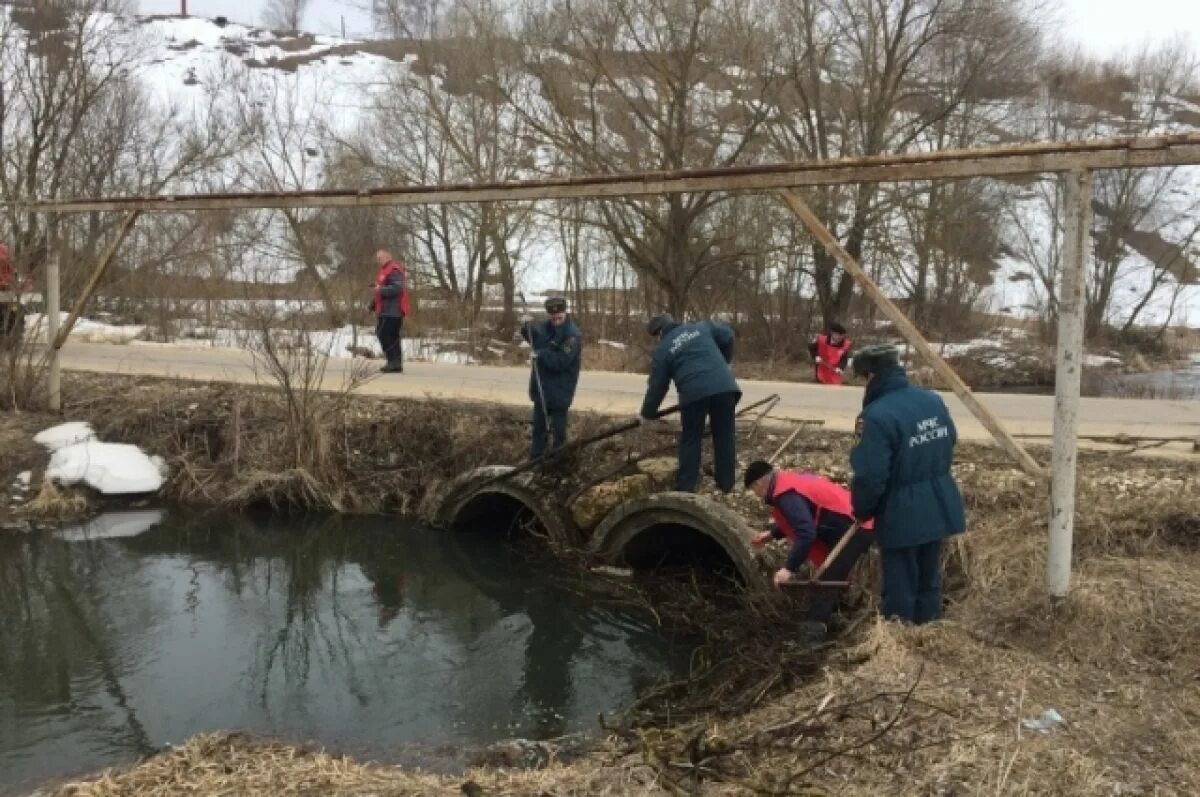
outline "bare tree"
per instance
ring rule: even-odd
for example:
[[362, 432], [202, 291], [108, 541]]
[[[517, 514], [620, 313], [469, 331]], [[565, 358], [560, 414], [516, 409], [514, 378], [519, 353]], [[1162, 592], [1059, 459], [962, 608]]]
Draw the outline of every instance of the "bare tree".
[[[1096, 341], [1112, 328], [1128, 333], [1163, 296], [1168, 299], [1168, 320], [1175, 307], [1171, 284], [1194, 278], [1195, 267], [1189, 250], [1200, 232], [1195, 216], [1198, 206], [1176, 168], [1097, 171], [1094, 184], [1092, 249], [1087, 268], [1087, 338]], [[1193, 91], [1196, 56], [1181, 42], [1118, 60], [1099, 62], [1075, 54], [1047, 64], [1041, 94], [1024, 113], [1026, 135], [1057, 139], [1076, 139], [1094, 136], [1141, 135], [1182, 130], [1176, 111], [1184, 107], [1179, 98]], [[1057, 317], [1057, 292], [1062, 224], [1061, 192], [1055, 181], [1043, 180], [1013, 197], [1006, 210], [1010, 218], [1010, 246], [1030, 268], [1026, 273], [1047, 329]]]
[[[364, 167], [385, 182], [492, 182], [527, 178], [535, 166], [528, 125], [508, 102], [523, 91], [517, 50], [499, 6], [487, 0], [460, 4], [444, 21], [447, 36], [421, 44], [417, 69], [396, 69], [387, 92], [380, 97], [368, 123], [350, 146]], [[443, 299], [466, 309], [472, 323], [482, 311], [489, 283], [499, 283], [506, 327], [511, 328], [515, 321], [514, 298], [522, 259], [532, 240], [534, 208], [527, 204], [490, 203], [485, 205], [421, 207], [403, 211], [413, 238], [416, 268]]]
[[262, 22], [268, 28], [275, 30], [294, 32], [299, 32], [302, 28], [303, 19], [307, 10], [310, 0], [269, 0], [263, 12]]
[[[538, 102], [517, 105], [540, 136], [554, 150], [554, 168], [577, 174], [727, 165], [761, 158], [761, 129], [770, 112], [770, 50], [763, 24], [764, 10], [758, 2], [679, 0], [587, 0], [583, 3], [547, 0], [528, 16], [525, 26], [525, 69], [536, 79], [541, 96]], [[647, 199], [605, 201], [597, 206], [601, 227], [637, 274], [651, 301], [681, 315], [688, 309], [693, 291], [710, 272], [737, 263], [742, 254], [736, 241], [721, 238], [722, 230], [713, 224], [709, 212], [728, 198], [722, 194], [703, 193]]]
[[[787, 88], [778, 122], [770, 127], [778, 154], [790, 160], [828, 159], [902, 152], [929, 146], [929, 133], [965, 105], [978, 101], [1006, 85], [1018, 84], [1034, 61], [1037, 31], [1030, 5], [1003, 0], [785, 0], [776, 9], [777, 41], [786, 58]], [[861, 184], [814, 189], [808, 194], [815, 211], [854, 258], [862, 259], [871, 229], [887, 216], [888, 210], [878, 206], [880, 191], [875, 185]], [[815, 288], [826, 324], [848, 310], [854, 283], [823, 248], [812, 242]]]
[[428, 39], [436, 37], [445, 7], [449, 4], [439, 0], [370, 0], [370, 10], [377, 31], [396, 38]]
[[[57, 4], [42, 4], [0, 15], [0, 193], [7, 197], [51, 199], [67, 196], [124, 193], [156, 193], [164, 188], [185, 186], [220, 162], [239, 142], [204, 102], [184, 114], [174, 107], [153, 104], [138, 81], [135, 67], [145, 47], [138, 26], [114, 24], [99, 12], [120, 10], [116, 5], [98, 0]], [[9, 204], [0, 215], [0, 239], [8, 243], [22, 272], [31, 273], [39, 283], [47, 256], [62, 255], [64, 299], [69, 300], [100, 250], [106, 246], [121, 219], [95, 214], [67, 217], [40, 215]], [[40, 380], [39, 360], [26, 356], [10, 360], [8, 385], [25, 384], [25, 395], [9, 394], [9, 401], [24, 403]], [[159, 225], [157, 240], [143, 234], [127, 245], [141, 257], [166, 257], [182, 227]]]
[[[330, 101], [337, 88], [323, 83], [302, 87], [276, 71], [260, 70], [243, 74], [237, 92], [236, 117], [241, 128], [252, 132], [249, 145], [238, 154], [237, 160], [242, 169], [242, 184], [248, 189], [284, 191], [318, 187], [325, 182], [325, 164], [331, 136], [318, 109]], [[298, 269], [301, 280], [311, 285], [322, 301], [330, 325], [340, 326], [348, 310], [338, 302], [327, 284], [327, 277], [333, 269], [321, 214], [313, 209], [283, 208], [256, 214], [264, 226], [257, 278], [270, 281], [289, 269]]]

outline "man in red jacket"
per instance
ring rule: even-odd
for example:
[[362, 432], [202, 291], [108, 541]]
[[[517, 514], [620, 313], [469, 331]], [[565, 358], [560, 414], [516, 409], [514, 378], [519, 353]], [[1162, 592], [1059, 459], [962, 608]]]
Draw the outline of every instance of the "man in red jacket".
[[815, 377], [819, 383], [831, 385], [843, 385], [842, 373], [848, 363], [853, 342], [846, 335], [846, 329], [839, 323], [833, 322], [826, 333], [817, 335], [808, 348], [815, 364]]
[[7, 246], [0, 244], [0, 346], [5, 347], [16, 346], [24, 333], [24, 308], [20, 301], [20, 293], [33, 289], [31, 282], [27, 277], [23, 279], [11, 261]]
[[[771, 507], [773, 519], [770, 529], [755, 536], [751, 543], [759, 548], [772, 539], [790, 539], [792, 546], [785, 565], [776, 572], [773, 581], [777, 588], [791, 580], [805, 560], [819, 568], [825, 558], [854, 524], [850, 492], [822, 476], [794, 471], [777, 471], [766, 461], [755, 461], [746, 468], [743, 484]], [[858, 559], [873, 543], [872, 522], [867, 522], [855, 535], [821, 577], [823, 581], [846, 581]], [[812, 622], [827, 623], [837, 605], [836, 593], [823, 589], [814, 595], [806, 618]]]
[[388, 362], [380, 370], [384, 372], [403, 372], [402, 342], [401, 333], [404, 320], [410, 313], [409, 289], [405, 266], [393, 260], [390, 251], [380, 249], [374, 256], [379, 267], [374, 285], [372, 309], [376, 317], [376, 334]]

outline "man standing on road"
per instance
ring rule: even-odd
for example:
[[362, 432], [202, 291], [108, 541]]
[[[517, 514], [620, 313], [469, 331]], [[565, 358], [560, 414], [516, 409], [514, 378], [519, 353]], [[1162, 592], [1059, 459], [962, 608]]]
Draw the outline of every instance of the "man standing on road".
[[[776, 572], [773, 581], [776, 588], [790, 581], [806, 559], [815, 569], [820, 567], [845, 534], [849, 533], [854, 525], [850, 491], [826, 478], [815, 474], [792, 471], [776, 471], [767, 461], [756, 461], [747, 466], [743, 484], [771, 508], [773, 521], [769, 529], [755, 536], [751, 544], [760, 548], [772, 539], [789, 539], [792, 546], [784, 566]], [[846, 581], [859, 558], [868, 551], [873, 541], [872, 523], [868, 522], [858, 530], [822, 576], [822, 581]], [[838, 593], [832, 590], [819, 590], [813, 596], [806, 617], [810, 623], [828, 624], [837, 605]]]
[[381, 249], [374, 256], [379, 267], [374, 285], [372, 309], [376, 317], [376, 333], [387, 362], [380, 370], [384, 372], [403, 372], [402, 339], [401, 333], [404, 320], [410, 313], [409, 289], [405, 266], [393, 260], [390, 251]]
[[735, 408], [742, 394], [731, 370], [735, 337], [731, 329], [723, 324], [707, 321], [688, 324], [675, 323], [670, 315], [660, 314], [650, 319], [647, 329], [650, 335], [660, 339], [653, 355], [648, 386], [639, 419], [643, 423], [654, 419], [673, 379], [679, 398], [682, 428], [679, 440], [676, 491], [695, 492], [700, 473], [703, 434], [706, 420], [710, 423], [714, 454], [715, 476], [718, 487], [727, 494], [735, 484], [736, 452]]
[[32, 286], [28, 279], [24, 279], [10, 260], [9, 251], [6, 245], [0, 243], [0, 349], [13, 348], [19, 345], [24, 333], [24, 307], [21, 302], [21, 293], [30, 290]]
[[839, 322], [833, 322], [825, 334], [818, 334], [808, 347], [815, 364], [815, 378], [820, 383], [830, 385], [843, 385], [842, 374], [848, 361], [852, 346], [852, 341], [846, 337], [846, 330]]
[[529, 394], [533, 404], [532, 433], [530, 455], [533, 460], [545, 454], [547, 434], [552, 433], [554, 449], [564, 446], [567, 438], [568, 414], [578, 383], [581, 366], [582, 338], [581, 333], [567, 313], [566, 299], [555, 297], [544, 302], [549, 319], [534, 326], [532, 315], [523, 316], [521, 320], [521, 335], [532, 347]]
[[942, 398], [934, 392], [911, 386], [893, 345], [864, 348], [853, 360], [854, 372], [867, 380], [862, 412], [856, 421], [855, 442], [849, 458], [853, 472], [851, 486], [853, 514], [860, 522], [874, 518], [876, 536], [882, 552], [882, 607], [884, 616], [922, 625], [941, 616], [941, 553], [943, 540], [966, 530], [963, 500], [951, 471], [957, 432]]

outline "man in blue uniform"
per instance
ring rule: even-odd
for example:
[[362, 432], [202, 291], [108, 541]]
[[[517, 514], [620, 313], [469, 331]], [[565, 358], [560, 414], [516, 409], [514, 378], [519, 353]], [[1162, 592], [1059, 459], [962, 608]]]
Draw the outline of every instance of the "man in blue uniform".
[[688, 324], [677, 324], [669, 315], [661, 314], [650, 319], [647, 329], [650, 335], [659, 339], [652, 360], [648, 385], [639, 418], [643, 423], [655, 417], [673, 379], [679, 398], [682, 428], [679, 440], [676, 490], [693, 493], [699, 480], [704, 427], [707, 419], [711, 428], [716, 483], [723, 492], [729, 493], [735, 485], [736, 451], [735, 409], [742, 394], [731, 370], [735, 336], [730, 328], [722, 324], [707, 321]]
[[[534, 326], [532, 317], [527, 316], [522, 319], [521, 335], [533, 348], [529, 394], [533, 403], [532, 434], [530, 455], [534, 460], [545, 454], [547, 434], [552, 432], [554, 449], [562, 447], [567, 440], [568, 410], [573, 400], [580, 375], [582, 343], [581, 333], [567, 313], [566, 299], [555, 297], [544, 302], [549, 319]], [[550, 429], [546, 428], [548, 416]]]
[[941, 553], [943, 540], [965, 531], [965, 512], [961, 495], [951, 473], [956, 430], [944, 402], [936, 393], [910, 385], [894, 345], [865, 347], [853, 360], [854, 372], [867, 380], [862, 411], [856, 422], [855, 441], [850, 457], [853, 474], [851, 488], [853, 513], [860, 522], [874, 518], [875, 532], [882, 554], [883, 587], [882, 602], [884, 616], [921, 624], [938, 619], [941, 613]]

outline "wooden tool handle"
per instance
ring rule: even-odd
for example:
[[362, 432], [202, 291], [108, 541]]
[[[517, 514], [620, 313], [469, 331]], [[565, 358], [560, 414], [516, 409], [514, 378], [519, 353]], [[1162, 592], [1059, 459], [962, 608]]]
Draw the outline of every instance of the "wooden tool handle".
[[858, 522], [854, 522], [847, 530], [826, 558], [822, 565], [817, 569], [812, 578], [813, 583], [820, 581], [821, 577], [836, 560], [846, 547], [853, 536], [858, 532], [859, 528]]

